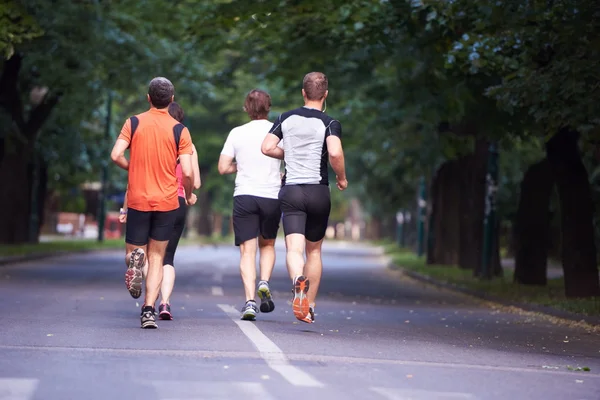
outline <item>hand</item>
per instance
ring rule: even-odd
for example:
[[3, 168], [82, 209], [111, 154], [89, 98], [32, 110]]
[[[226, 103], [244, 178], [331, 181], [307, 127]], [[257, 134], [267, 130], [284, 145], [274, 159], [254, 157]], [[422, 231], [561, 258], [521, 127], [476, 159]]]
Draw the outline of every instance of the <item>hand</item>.
[[336, 175], [337, 185], [338, 189], [341, 191], [345, 190], [347, 188], [348, 184], [347, 178], [341, 179], [337, 176]]
[[195, 204], [197, 200], [197, 196], [193, 193], [191, 193], [186, 199], [186, 204], [189, 205], [193, 205]]
[[125, 224], [127, 220], [127, 210], [123, 208], [120, 209], [120, 214], [118, 218], [120, 223]]

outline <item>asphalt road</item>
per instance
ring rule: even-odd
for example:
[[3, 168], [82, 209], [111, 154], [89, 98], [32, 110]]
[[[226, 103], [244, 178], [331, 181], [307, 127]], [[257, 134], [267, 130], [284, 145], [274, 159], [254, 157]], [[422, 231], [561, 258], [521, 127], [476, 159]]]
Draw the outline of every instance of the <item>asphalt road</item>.
[[[239, 321], [239, 311], [244, 299], [237, 266], [238, 254], [234, 246], [180, 249], [176, 257], [177, 281], [172, 303], [174, 321], [159, 321], [159, 330], [140, 330], [139, 304], [128, 295], [123, 280], [124, 265], [121, 251], [67, 256], [0, 267], [0, 400], [135, 399], [162, 400], [237, 399], [360, 399], [389, 400], [412, 399], [539, 399], [600, 400], [600, 336], [582, 329], [557, 326], [541, 318], [489, 309], [467, 298], [412, 282], [386, 269], [378, 250], [354, 244], [329, 244], [324, 255], [325, 269], [315, 324], [297, 323], [290, 309], [291, 287], [285, 269], [283, 248], [279, 249], [276, 269], [271, 284], [277, 306], [272, 314], [260, 314], [256, 322]], [[572, 372], [567, 366], [591, 368], [590, 372]]]

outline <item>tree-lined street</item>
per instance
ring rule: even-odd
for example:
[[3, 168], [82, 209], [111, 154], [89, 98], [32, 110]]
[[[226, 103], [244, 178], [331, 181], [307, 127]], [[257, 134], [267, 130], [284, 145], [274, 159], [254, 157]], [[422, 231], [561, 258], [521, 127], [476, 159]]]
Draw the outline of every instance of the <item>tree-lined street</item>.
[[[139, 329], [139, 304], [128, 295], [123, 283], [122, 251], [114, 251], [58, 257], [1, 267], [0, 300], [3, 305], [0, 352], [0, 399], [24, 400], [85, 398], [90, 399], [122, 398], [169, 399], [284, 399], [299, 398], [332, 399], [354, 398], [369, 399], [597, 399], [600, 394], [600, 352], [598, 332], [555, 325], [541, 317], [490, 309], [469, 298], [442, 291], [411, 281], [385, 267], [387, 261], [378, 249], [352, 243], [334, 242], [327, 244], [324, 256], [325, 271], [315, 324], [309, 325], [296, 321], [290, 308], [291, 286], [285, 270], [282, 243], [278, 244], [277, 263], [272, 287], [275, 292], [276, 310], [271, 314], [260, 314], [256, 322], [239, 321], [239, 309], [243, 301], [237, 263], [237, 250], [232, 246], [181, 247], [176, 257], [177, 280], [172, 303], [174, 321], [159, 321], [159, 330], [149, 331]], [[588, 367], [591, 371], [573, 371], [568, 368]]]

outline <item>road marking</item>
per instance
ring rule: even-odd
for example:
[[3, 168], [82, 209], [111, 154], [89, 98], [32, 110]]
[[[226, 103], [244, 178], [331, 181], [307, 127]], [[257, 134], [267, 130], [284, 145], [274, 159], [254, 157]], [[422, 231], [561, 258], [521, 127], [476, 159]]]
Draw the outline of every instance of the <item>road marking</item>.
[[259, 329], [256, 325], [250, 322], [239, 320], [240, 314], [238, 310], [229, 305], [219, 304], [218, 307], [232, 318], [232, 319], [251, 342], [252, 342], [268, 365], [272, 369], [279, 374], [290, 383], [296, 386], [313, 387], [324, 387], [324, 385], [309, 374], [290, 364], [288, 359], [280, 348], [265, 335]]
[[212, 295], [215, 296], [222, 296], [224, 295], [223, 288], [219, 286], [212, 286], [211, 289]]
[[159, 380], [161, 381], [153, 381], [153, 385], [160, 400], [227, 400], [237, 398], [243, 398], [249, 400], [273, 400], [274, 398], [269, 394], [261, 383], [247, 382], [232, 382], [228, 381], [216, 382], [172, 381]]
[[0, 399], [5, 400], [31, 400], [38, 385], [38, 379], [9, 378], [0, 378]]
[[218, 271], [214, 273], [213, 277], [213, 281], [216, 283], [222, 283], [223, 281], [223, 273], [220, 271]]
[[465, 399], [476, 399], [471, 394], [455, 392], [444, 392], [420, 390], [398, 389], [378, 387], [371, 387], [370, 389], [389, 400], [427, 400], [431, 399], [442, 400]]

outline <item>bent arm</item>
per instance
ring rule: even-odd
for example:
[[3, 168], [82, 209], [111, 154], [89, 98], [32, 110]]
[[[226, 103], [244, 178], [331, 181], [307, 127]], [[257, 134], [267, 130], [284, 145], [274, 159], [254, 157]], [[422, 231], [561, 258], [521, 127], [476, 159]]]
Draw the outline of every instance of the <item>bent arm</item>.
[[284, 150], [277, 146], [281, 139], [276, 135], [270, 132], [265, 138], [261, 146], [261, 152], [265, 155], [274, 158], [282, 160], [284, 159]]
[[194, 175], [192, 161], [192, 154], [180, 154], [179, 157], [182, 171], [183, 183], [182, 181], [183, 186], [186, 196], [190, 196], [193, 191], [193, 185]]
[[201, 186], [201, 177], [199, 167], [198, 154], [196, 150], [195, 146], [193, 146], [192, 163], [194, 177], [194, 181], [193, 185], [194, 189], [199, 189]]
[[221, 154], [219, 158], [218, 165], [218, 170], [221, 175], [237, 173], [237, 163], [233, 162], [234, 158], [224, 154]]
[[111, 159], [116, 165], [125, 170], [128, 170], [129, 165], [129, 161], [125, 157], [124, 153], [129, 146], [129, 142], [123, 139], [119, 138], [116, 141], [114, 146], [111, 152]]
[[346, 180], [345, 163], [344, 154], [341, 141], [339, 137], [331, 135], [327, 137], [326, 141], [327, 145], [327, 149], [329, 154], [329, 160], [332, 167], [338, 179], [342, 180]]

